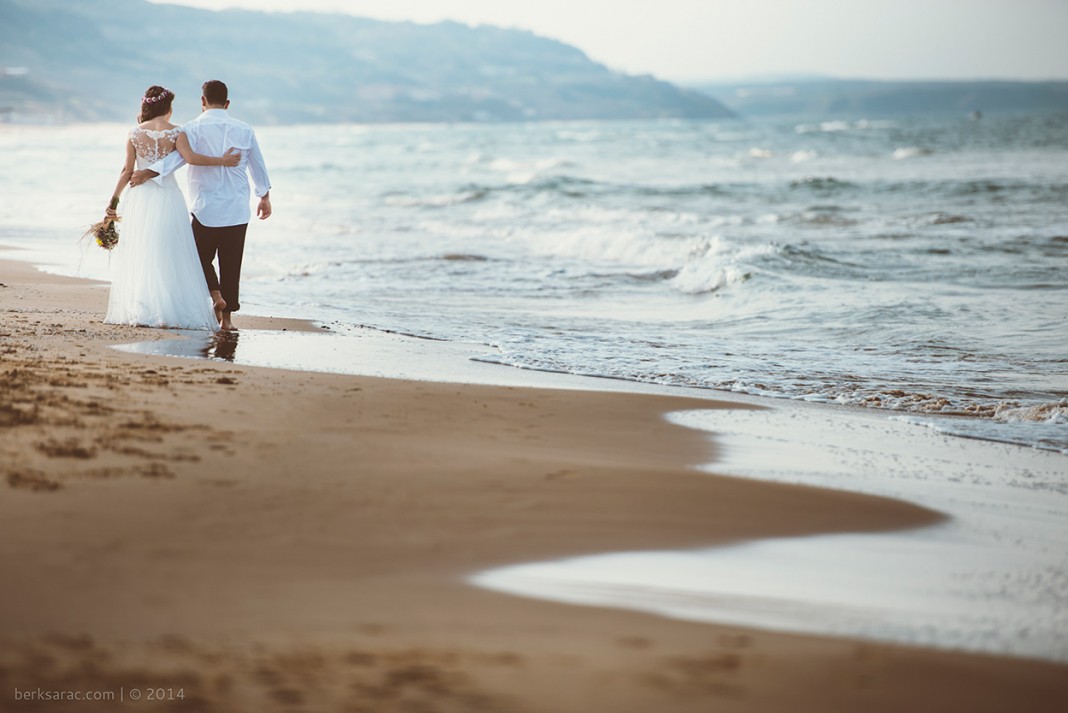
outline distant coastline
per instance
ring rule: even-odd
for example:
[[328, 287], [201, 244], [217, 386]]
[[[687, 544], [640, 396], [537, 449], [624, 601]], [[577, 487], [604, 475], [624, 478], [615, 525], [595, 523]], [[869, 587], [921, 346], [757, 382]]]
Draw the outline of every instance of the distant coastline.
[[690, 83], [689, 87], [713, 97], [738, 114], [745, 116], [791, 115], [796, 116], [877, 116], [920, 114], [1023, 113], [1068, 112], [1068, 81], [1026, 81], [996, 80], [940, 81], [894, 81], [822, 78], [800, 78], [796, 79]]
[[718, 119], [761, 116], [862, 117], [919, 114], [1068, 113], [1068, 81], [888, 81], [801, 76], [682, 83], [622, 73], [592, 60], [578, 48], [528, 31], [446, 22], [431, 24], [381, 21], [347, 15], [306, 12], [282, 13], [239, 10], [216, 11], [131, 0], [0, 0], [0, 124], [38, 124], [127, 121], [137, 113], [137, 98], [149, 84], [164, 83], [195, 111], [201, 83], [208, 78], [225, 78], [243, 118], [258, 124], [519, 122], [553, 120]]

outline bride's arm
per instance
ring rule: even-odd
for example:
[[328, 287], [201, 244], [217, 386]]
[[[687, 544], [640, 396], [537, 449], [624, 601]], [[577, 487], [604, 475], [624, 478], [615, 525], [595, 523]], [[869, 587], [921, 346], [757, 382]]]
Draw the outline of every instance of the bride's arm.
[[190, 165], [207, 166], [236, 166], [240, 161], [241, 155], [235, 147], [230, 149], [221, 157], [212, 157], [197, 153], [192, 150], [186, 135], [182, 132], [178, 134], [175, 145], [182, 158]]
[[[136, 153], [132, 141], [128, 139], [126, 149], [126, 158], [117, 183], [113, 193], [113, 199], [120, 197], [129, 180], [134, 169], [136, 158]], [[109, 218], [115, 218], [117, 214], [110, 206], [110, 201], [109, 206], [106, 210], [106, 216]]]

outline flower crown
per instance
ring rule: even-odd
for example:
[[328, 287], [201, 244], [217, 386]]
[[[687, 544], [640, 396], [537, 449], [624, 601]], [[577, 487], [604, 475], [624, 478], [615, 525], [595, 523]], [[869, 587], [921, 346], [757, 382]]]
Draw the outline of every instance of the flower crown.
[[142, 102], [146, 104], [150, 104], [164, 99], [173, 96], [173, 93], [168, 89], [164, 89], [163, 93], [157, 96], [153, 97], [143, 97]]

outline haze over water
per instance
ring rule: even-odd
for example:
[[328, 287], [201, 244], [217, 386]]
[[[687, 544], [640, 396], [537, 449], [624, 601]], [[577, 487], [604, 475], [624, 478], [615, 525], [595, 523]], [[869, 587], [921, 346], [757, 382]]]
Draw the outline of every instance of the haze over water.
[[[274, 183], [275, 217], [250, 229], [243, 286], [246, 308], [432, 337], [492, 344], [502, 364], [889, 409], [948, 432], [1068, 451], [1068, 290], [1062, 277], [1068, 264], [1068, 123], [1062, 115], [932, 118], [878, 117], [832, 121], [602, 122], [486, 125], [273, 127], [258, 130]], [[123, 126], [40, 128], [0, 126], [0, 185], [8, 199], [0, 209], [0, 243], [31, 247], [42, 259], [91, 276], [106, 275], [106, 259], [94, 249], [83, 256], [73, 243], [96, 214], [120, 164]]]

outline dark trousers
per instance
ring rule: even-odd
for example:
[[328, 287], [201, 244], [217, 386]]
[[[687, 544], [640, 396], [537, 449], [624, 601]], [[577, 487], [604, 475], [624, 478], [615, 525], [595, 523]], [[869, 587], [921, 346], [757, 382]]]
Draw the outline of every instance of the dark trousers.
[[[192, 221], [192, 229], [209, 291], [220, 291], [227, 304], [226, 311], [231, 312], [240, 310], [239, 297], [240, 275], [247, 224], [219, 227], [210, 227], [202, 225], [194, 214]], [[217, 276], [213, 262], [218, 254], [219, 272]]]

